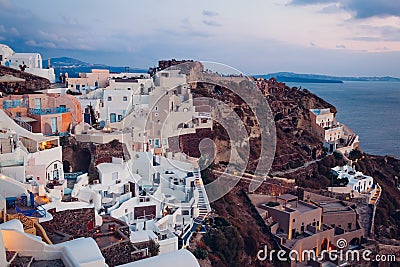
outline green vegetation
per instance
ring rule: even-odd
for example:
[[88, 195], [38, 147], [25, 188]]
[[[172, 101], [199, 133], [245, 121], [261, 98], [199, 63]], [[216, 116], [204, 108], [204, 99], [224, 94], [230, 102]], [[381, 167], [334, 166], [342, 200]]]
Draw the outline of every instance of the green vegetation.
[[220, 226], [216, 228], [212, 228], [208, 233], [204, 235], [203, 239], [205, 243], [213, 252], [218, 258], [228, 266], [239, 266], [242, 254], [244, 247], [244, 242], [240, 234], [237, 229], [233, 226]]
[[349, 159], [352, 160], [356, 160], [361, 158], [363, 154], [359, 149], [356, 149], [352, 150], [349, 154]]
[[193, 254], [196, 258], [201, 259], [203, 260], [207, 258], [207, 254], [208, 254], [206, 250], [203, 248], [196, 248], [193, 252]]
[[149, 242], [149, 246], [148, 249], [151, 256], [157, 256], [159, 253], [159, 247], [160, 247], [158, 243], [157, 244], [154, 240], [150, 240]]

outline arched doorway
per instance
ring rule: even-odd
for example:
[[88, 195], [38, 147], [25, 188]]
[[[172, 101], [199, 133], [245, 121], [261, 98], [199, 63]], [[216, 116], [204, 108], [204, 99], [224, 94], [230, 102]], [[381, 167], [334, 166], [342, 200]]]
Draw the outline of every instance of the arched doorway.
[[66, 173], [71, 172], [72, 168], [71, 170], [71, 165], [69, 161], [67, 160], [63, 160], [63, 169], [64, 173]]

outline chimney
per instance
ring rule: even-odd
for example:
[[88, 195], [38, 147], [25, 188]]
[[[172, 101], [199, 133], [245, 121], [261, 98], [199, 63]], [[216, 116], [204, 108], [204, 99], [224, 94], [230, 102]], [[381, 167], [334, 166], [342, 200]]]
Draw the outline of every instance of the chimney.
[[49, 57], [47, 61], [48, 65], [47, 68], [49, 69], [51, 67], [50, 62], [51, 62]]

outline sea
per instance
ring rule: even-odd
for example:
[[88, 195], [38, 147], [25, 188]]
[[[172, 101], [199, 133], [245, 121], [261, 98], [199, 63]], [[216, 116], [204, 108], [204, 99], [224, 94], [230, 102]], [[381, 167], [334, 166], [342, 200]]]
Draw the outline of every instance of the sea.
[[352, 129], [355, 133], [359, 135], [361, 149], [368, 154], [379, 155], [391, 155], [400, 159], [400, 82], [380, 82], [374, 81], [368, 82], [354, 81], [341, 83], [285, 83], [291, 87], [295, 86], [305, 88], [322, 98], [336, 107], [338, 111], [336, 117], [338, 121], [345, 124]]

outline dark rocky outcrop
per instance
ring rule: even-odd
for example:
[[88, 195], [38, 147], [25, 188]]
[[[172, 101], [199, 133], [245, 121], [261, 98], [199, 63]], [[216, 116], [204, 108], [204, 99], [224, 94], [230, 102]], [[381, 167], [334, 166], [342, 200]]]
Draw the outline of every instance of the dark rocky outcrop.
[[106, 144], [101, 144], [81, 142], [77, 142], [74, 137], [70, 137], [64, 141], [63, 148], [63, 159], [64, 163], [69, 162], [65, 165], [71, 166], [72, 172], [76, 172], [80, 171], [84, 172], [88, 172], [91, 179], [96, 179], [98, 175], [95, 166], [101, 163], [108, 163], [112, 162], [112, 157], [118, 158], [129, 159], [128, 153], [124, 153], [126, 150], [126, 145], [116, 140], [110, 142]]
[[50, 88], [50, 81], [47, 79], [34, 75], [18, 70], [11, 68], [3, 66], [0, 66], [0, 75], [5, 75], [5, 74], [14, 76], [20, 78], [25, 79], [25, 82], [18, 83], [16, 84], [19, 85], [12, 89], [18, 88], [18, 93], [29, 93], [29, 92], [41, 90]]

